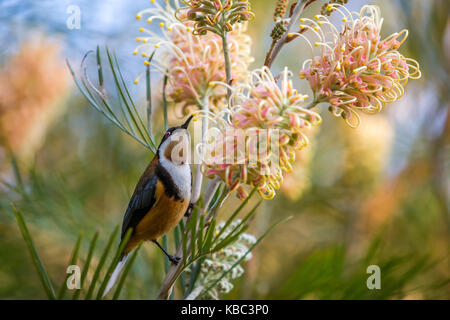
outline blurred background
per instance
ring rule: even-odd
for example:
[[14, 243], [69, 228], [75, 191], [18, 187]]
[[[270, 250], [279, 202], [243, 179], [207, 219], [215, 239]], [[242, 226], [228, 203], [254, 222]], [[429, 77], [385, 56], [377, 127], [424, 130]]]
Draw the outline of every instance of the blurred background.
[[[422, 80], [408, 83], [405, 96], [378, 115], [363, 117], [359, 129], [348, 128], [344, 122], [329, 115], [325, 106], [319, 106], [324, 122], [320, 129], [312, 133], [310, 146], [299, 154], [295, 169], [288, 177], [274, 200], [263, 202], [249, 232], [258, 236], [274, 221], [292, 215], [293, 219], [277, 227], [253, 252], [253, 258], [246, 263], [246, 273], [234, 282], [235, 287], [225, 298], [238, 299], [450, 299], [450, 115], [448, 111], [450, 90], [450, 2], [446, 0], [412, 0], [374, 1], [350, 0], [348, 8], [357, 11], [367, 3], [380, 5], [385, 19], [384, 36], [405, 28], [409, 29], [411, 35], [401, 49], [403, 54], [419, 61], [423, 74]], [[120, 222], [132, 191], [151, 154], [136, 142], [123, 134], [92, 108], [76, 89], [65, 62], [66, 57], [77, 69], [84, 54], [98, 45], [107, 45], [117, 53], [125, 78], [130, 84], [142, 69], [141, 61], [132, 55], [140, 22], [135, 19], [135, 13], [149, 6], [150, 1], [101, 0], [1, 0], [0, 8], [0, 299], [33, 299], [46, 298], [10, 207], [11, 201], [22, 211], [43, 261], [54, 282], [62, 283], [75, 240], [80, 232], [88, 238], [99, 230], [99, 248], [105, 245], [110, 231]], [[140, 252], [120, 298], [148, 299], [154, 297], [164, 274], [163, 256], [154, 246], [146, 245]], [[251, 0], [256, 17], [249, 25], [249, 32], [253, 40], [254, 68], [261, 66], [270, 44], [274, 0]], [[293, 41], [285, 48], [272, 70], [279, 71], [286, 65], [292, 70], [298, 71], [309, 53], [301, 41]], [[368, 290], [366, 268], [373, 263], [381, 268], [381, 290]], [[71, 5], [77, 5], [81, 12], [80, 28], [70, 29], [65, 22], [73, 13]], [[143, 107], [144, 87], [134, 86], [132, 92]], [[225, 216], [239, 201], [233, 200], [219, 213]], [[317, 5], [309, 8], [304, 15], [315, 16], [321, 7]], [[297, 87], [307, 94], [306, 82], [297, 81]], [[85, 254], [89, 243], [84, 241], [80, 250]], [[168, 241], [173, 251], [173, 238]]]

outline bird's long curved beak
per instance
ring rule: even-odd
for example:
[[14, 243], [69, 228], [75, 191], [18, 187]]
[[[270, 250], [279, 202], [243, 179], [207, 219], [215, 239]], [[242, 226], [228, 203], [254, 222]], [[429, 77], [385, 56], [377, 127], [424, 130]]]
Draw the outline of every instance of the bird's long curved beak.
[[189, 117], [183, 125], [181, 125], [181, 128], [187, 129], [190, 122], [193, 118], [194, 116], [192, 115], [190, 116]]

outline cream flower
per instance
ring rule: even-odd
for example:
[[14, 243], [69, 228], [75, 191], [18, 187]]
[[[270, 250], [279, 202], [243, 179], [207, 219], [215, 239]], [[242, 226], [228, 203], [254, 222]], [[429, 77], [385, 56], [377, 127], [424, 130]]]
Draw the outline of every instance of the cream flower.
[[208, 31], [220, 35], [233, 29], [233, 25], [237, 23], [241, 23], [253, 18], [254, 15], [251, 11], [249, 0], [181, 0], [186, 6], [176, 11], [181, 14], [176, 16], [182, 21], [190, 21], [194, 22], [194, 34], [206, 35]]
[[[210, 110], [217, 111], [223, 107], [227, 93], [225, 83], [226, 79], [224, 58], [222, 52], [222, 41], [218, 35], [211, 33], [201, 36], [192, 34], [193, 22], [181, 22], [174, 16], [179, 4], [176, 0], [174, 9], [169, 3], [163, 8], [155, 1], [155, 7], [138, 12], [138, 19], [145, 16], [147, 23], [159, 23], [163, 34], [158, 34], [145, 28], [140, 29], [143, 35], [136, 40], [141, 44], [134, 51], [135, 56], [139, 54], [145, 58], [144, 64], [153, 64], [158, 71], [169, 74], [169, 83], [167, 87], [167, 95], [173, 102], [181, 104], [184, 109], [189, 107], [200, 108], [207, 102]], [[232, 63], [232, 74], [233, 82], [237, 82], [245, 76], [249, 65], [254, 60], [250, 53], [251, 39], [246, 33], [246, 24], [236, 24], [229, 36], [229, 52]], [[156, 54], [150, 63], [148, 59], [156, 49]]]
[[[368, 113], [375, 113], [381, 111], [386, 104], [398, 100], [404, 93], [404, 87], [409, 79], [418, 79], [421, 75], [418, 63], [414, 60], [403, 56], [398, 50], [408, 36], [407, 30], [395, 33], [384, 39], [380, 36], [383, 20], [380, 16], [380, 11], [378, 7], [369, 5], [363, 7], [359, 14], [351, 13], [344, 7], [338, 4], [329, 4], [330, 8], [342, 14], [344, 23], [340, 31], [332, 25], [325, 15], [316, 15], [315, 20], [307, 19], [301, 19], [300, 30], [310, 29], [318, 39], [313, 45], [321, 48], [321, 54], [305, 62], [299, 76], [308, 80], [314, 94], [315, 102], [330, 102], [330, 111], [337, 116], [342, 116], [350, 126], [357, 126], [359, 122], [358, 110]], [[314, 47], [302, 33], [295, 34], [304, 38]]]
[[211, 119], [217, 123], [221, 122], [219, 134], [206, 153], [205, 161], [203, 169], [206, 176], [220, 176], [225, 182], [231, 191], [237, 190], [239, 197], [243, 198], [247, 195], [243, 185], [247, 184], [256, 187], [263, 198], [270, 199], [274, 197], [276, 190], [280, 188], [283, 181], [283, 172], [289, 172], [295, 159], [295, 151], [307, 146], [308, 140], [304, 133], [312, 126], [321, 124], [321, 119], [319, 115], [303, 107], [306, 96], [299, 93], [292, 86], [289, 72], [286, 67], [278, 82], [273, 76], [268, 68], [264, 67], [251, 73], [245, 82], [235, 88], [231, 99], [232, 106], [228, 113], [227, 121], [222, 121], [222, 116]]

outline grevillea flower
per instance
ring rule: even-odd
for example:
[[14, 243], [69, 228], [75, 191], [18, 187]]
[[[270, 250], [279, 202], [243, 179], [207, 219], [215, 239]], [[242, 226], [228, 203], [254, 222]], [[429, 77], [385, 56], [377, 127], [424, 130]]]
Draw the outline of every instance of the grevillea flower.
[[60, 117], [64, 110], [62, 102], [70, 91], [70, 82], [61, 52], [61, 45], [57, 42], [39, 34], [32, 34], [33, 41], [23, 43], [18, 53], [10, 57], [2, 66], [0, 70], [0, 172], [3, 164], [7, 164], [6, 158], [2, 158], [2, 146], [5, 150], [11, 150], [23, 163], [27, 164], [29, 160], [34, 159], [34, 153], [41, 147], [45, 140], [45, 134], [53, 122]]
[[177, 11], [177, 16], [182, 22], [190, 21], [194, 23], [194, 34], [205, 35], [209, 31], [218, 35], [221, 35], [232, 30], [235, 23], [241, 23], [248, 20], [254, 16], [254, 15], [251, 11], [250, 5], [248, 0], [182, 0], [186, 6]]
[[[318, 39], [313, 45], [321, 48], [321, 54], [305, 62], [299, 76], [308, 80], [314, 94], [315, 102], [325, 102], [330, 103], [330, 110], [334, 115], [343, 117], [350, 126], [357, 126], [359, 122], [358, 110], [368, 113], [375, 113], [381, 111], [386, 104], [398, 100], [404, 93], [404, 85], [411, 79], [418, 79], [421, 75], [418, 63], [414, 60], [403, 56], [398, 50], [408, 35], [408, 30], [393, 34], [383, 40], [380, 35], [383, 20], [380, 16], [379, 8], [375, 6], [364, 6], [359, 14], [351, 13], [344, 7], [338, 4], [329, 4], [329, 8], [342, 14], [344, 23], [340, 32], [330, 23], [327, 17], [323, 15], [317, 15], [314, 21], [310, 19], [301, 19], [300, 30], [308, 29], [312, 31]], [[301, 33], [295, 34], [302, 37], [308, 41], [313, 51], [313, 46]]]
[[273, 18], [275, 22], [277, 22], [281, 19], [283, 19], [287, 11], [289, 3], [289, 0], [277, 0], [274, 12]]
[[[164, 9], [156, 2], [154, 7], [141, 11], [136, 15], [139, 20], [145, 15], [148, 23], [159, 22], [163, 34], [158, 34], [145, 28], [139, 28], [143, 35], [136, 40], [141, 44], [135, 49], [134, 54], [143, 56], [145, 65], [152, 64], [156, 69], [169, 76], [169, 82], [167, 88], [167, 97], [174, 102], [181, 104], [183, 108], [193, 107], [198, 108], [207, 103], [209, 109], [216, 111], [222, 107], [227, 94], [226, 87], [222, 84], [226, 82], [225, 65], [222, 49], [222, 41], [218, 35], [210, 33], [204, 36], [192, 35], [193, 23], [188, 21], [181, 22], [175, 18], [176, 7], [179, 9], [179, 4], [175, 1], [175, 9], [168, 3]], [[245, 77], [249, 64], [254, 60], [250, 54], [251, 38], [245, 34], [246, 24], [237, 24], [233, 31], [229, 33], [229, 52], [232, 63], [232, 78], [236, 82]], [[156, 49], [156, 53], [150, 63], [148, 59]]]
[[237, 190], [239, 198], [245, 198], [247, 194], [243, 185], [247, 184], [256, 187], [263, 198], [270, 199], [274, 197], [276, 190], [280, 188], [283, 181], [283, 172], [289, 172], [295, 159], [295, 151], [307, 146], [308, 140], [304, 133], [311, 127], [321, 123], [320, 115], [303, 107], [304, 103], [308, 96], [299, 93], [293, 88], [289, 72], [286, 67], [278, 82], [272, 75], [268, 67], [251, 72], [246, 81], [235, 87], [231, 99], [232, 105], [230, 109], [224, 109], [228, 117], [218, 115], [212, 119], [218, 126], [218, 133], [213, 141], [207, 141], [207, 147], [202, 149], [204, 157], [203, 171], [206, 176], [218, 176], [223, 179], [231, 191]]
[[[258, 240], [251, 234], [241, 233], [233, 243], [218, 251], [206, 257], [203, 261], [200, 267], [195, 287], [190, 295], [191, 300], [204, 294], [204, 299], [219, 299], [224, 294], [230, 292], [233, 288], [232, 280], [233, 280], [243, 275], [244, 270], [240, 262], [248, 261], [252, 258], [252, 254], [248, 252], [249, 248]], [[219, 237], [220, 241], [226, 238], [242, 221], [238, 219], [231, 223]], [[220, 232], [225, 227], [225, 223], [223, 222], [218, 225], [216, 232]], [[192, 264], [186, 271], [187, 275], [191, 275], [193, 271]], [[231, 269], [237, 263], [239, 263], [226, 276], [222, 277], [223, 273]], [[205, 290], [216, 283], [213, 288], [207, 291]], [[216, 282], [220, 277], [221, 281]]]

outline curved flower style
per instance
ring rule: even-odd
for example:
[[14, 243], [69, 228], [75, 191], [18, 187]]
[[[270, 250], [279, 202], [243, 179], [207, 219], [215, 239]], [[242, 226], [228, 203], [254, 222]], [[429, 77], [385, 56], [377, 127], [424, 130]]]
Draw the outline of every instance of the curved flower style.
[[[350, 126], [358, 126], [360, 121], [357, 110], [369, 113], [375, 113], [381, 111], [386, 104], [398, 100], [404, 93], [404, 85], [411, 79], [418, 79], [421, 75], [418, 63], [414, 60], [403, 56], [397, 50], [406, 39], [408, 34], [407, 30], [395, 33], [382, 40], [380, 34], [383, 21], [378, 7], [369, 5], [363, 7], [359, 14], [351, 13], [344, 7], [338, 4], [329, 4], [330, 8], [342, 14], [344, 24], [340, 32], [331, 24], [325, 15], [316, 15], [315, 21], [308, 19], [301, 19], [300, 29], [309, 29], [317, 36], [318, 40], [314, 45], [321, 48], [321, 55], [306, 61], [299, 76], [308, 80], [314, 94], [315, 102], [330, 102], [330, 110], [334, 115], [343, 117]], [[327, 34], [331, 34], [332, 38], [327, 42]], [[301, 33], [295, 34], [307, 40]]]
[[228, 113], [228, 117], [225, 121], [220, 114], [212, 120], [220, 124], [216, 139], [203, 150], [204, 160], [203, 171], [206, 176], [220, 176], [225, 182], [231, 191], [238, 190], [238, 196], [242, 199], [247, 196], [244, 184], [255, 186], [263, 198], [270, 199], [274, 197], [275, 190], [279, 189], [283, 181], [283, 172], [289, 172], [295, 159], [295, 151], [307, 146], [308, 140], [304, 133], [309, 127], [321, 124], [321, 119], [318, 114], [302, 107], [307, 96], [299, 93], [292, 86], [292, 82], [289, 78], [289, 72], [286, 68], [282, 74], [278, 84], [268, 68], [264, 67], [249, 74], [247, 81], [236, 87], [231, 98], [232, 106]]
[[180, 8], [177, 12], [177, 18], [182, 22], [190, 21], [194, 23], [194, 34], [201, 35], [205, 35], [209, 31], [218, 35], [222, 35], [226, 32], [230, 32], [233, 28], [233, 24], [246, 21], [253, 17], [254, 15], [251, 11], [250, 5], [248, 0], [181, 0], [187, 7]]
[[[222, 49], [222, 42], [220, 36], [210, 33], [204, 36], [192, 35], [193, 23], [189, 22], [182, 23], [175, 18], [176, 9], [169, 4], [164, 8], [155, 2], [155, 7], [139, 12], [136, 18], [140, 19], [146, 14], [148, 23], [159, 20], [162, 31], [162, 36], [145, 28], [139, 29], [144, 35], [136, 39], [140, 44], [134, 51], [135, 55], [139, 54], [146, 58], [144, 62], [147, 65], [152, 64], [160, 71], [168, 74], [169, 78], [167, 89], [168, 98], [176, 103], [180, 103], [184, 109], [190, 107], [197, 108], [208, 102], [209, 108], [216, 111], [222, 107], [227, 94], [225, 86], [219, 84], [226, 82], [225, 65]], [[245, 34], [246, 25], [238, 24], [229, 35], [229, 52], [232, 63], [232, 76], [234, 81], [238, 81], [244, 77], [253, 58], [250, 54], [251, 38]], [[148, 59], [157, 48], [161, 48], [149, 63]], [[179, 8], [177, 0], [174, 5]]]

